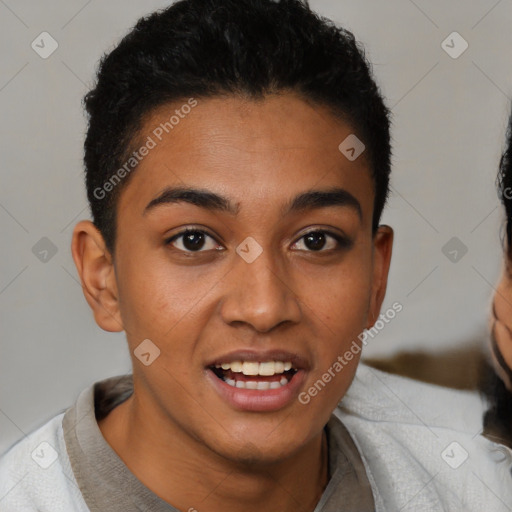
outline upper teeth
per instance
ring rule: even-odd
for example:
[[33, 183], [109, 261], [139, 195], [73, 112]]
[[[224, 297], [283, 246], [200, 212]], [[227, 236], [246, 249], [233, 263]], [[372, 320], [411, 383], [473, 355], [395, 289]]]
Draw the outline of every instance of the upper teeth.
[[235, 373], [242, 373], [249, 376], [261, 375], [262, 376], [271, 376], [275, 374], [280, 374], [291, 369], [292, 367], [292, 362], [274, 361], [261, 362], [261, 363], [249, 361], [234, 361], [230, 363], [224, 363], [221, 365], [216, 365], [216, 368], [221, 368], [224, 370], [230, 370]]

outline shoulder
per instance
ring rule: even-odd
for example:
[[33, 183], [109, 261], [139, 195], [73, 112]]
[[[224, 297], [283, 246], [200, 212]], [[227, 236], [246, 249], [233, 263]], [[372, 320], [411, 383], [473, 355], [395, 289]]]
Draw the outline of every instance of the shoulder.
[[512, 501], [512, 451], [481, 436], [483, 415], [486, 407], [484, 400], [475, 392], [453, 390], [385, 373], [361, 364], [350, 389], [335, 411], [335, 415], [345, 424], [364, 456], [367, 467], [387, 507], [414, 511], [440, 509], [447, 510], [505, 510]]
[[487, 406], [484, 399], [477, 392], [457, 390], [426, 383], [380, 371], [360, 363], [355, 377], [348, 392], [340, 404], [340, 408], [349, 414], [366, 418], [378, 423], [395, 423], [436, 427], [441, 428], [449, 428], [474, 434], [482, 428], [482, 418]]
[[65, 414], [61, 413], [53, 418], [41, 427], [25, 437], [0, 457], [0, 511], [8, 512], [12, 511], [23, 512], [46, 510], [54, 512], [87, 511], [86, 507], [73, 475], [66, 449], [62, 427], [62, 420]]

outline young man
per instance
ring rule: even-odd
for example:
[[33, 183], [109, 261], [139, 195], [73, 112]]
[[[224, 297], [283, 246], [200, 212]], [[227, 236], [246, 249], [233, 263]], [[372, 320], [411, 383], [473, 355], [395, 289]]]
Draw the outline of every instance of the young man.
[[133, 375], [107, 379], [82, 392], [75, 405], [14, 447], [4, 458], [0, 471], [0, 510], [183, 511], [360, 511], [507, 510], [512, 494], [492, 459], [494, 445], [479, 435], [482, 407], [476, 395], [449, 392], [361, 367], [356, 374], [362, 346], [372, 337], [402, 310], [398, 302], [381, 315], [394, 236], [390, 227], [378, 225], [388, 191], [390, 152], [388, 113], [362, 53], [351, 34], [317, 17], [299, 0], [184, 0], [141, 21], [101, 63], [96, 86], [86, 97], [89, 125], [85, 146], [86, 183], [94, 222], [82, 221], [73, 230], [72, 251], [86, 299], [99, 326], [108, 331], [125, 331], [133, 362]]

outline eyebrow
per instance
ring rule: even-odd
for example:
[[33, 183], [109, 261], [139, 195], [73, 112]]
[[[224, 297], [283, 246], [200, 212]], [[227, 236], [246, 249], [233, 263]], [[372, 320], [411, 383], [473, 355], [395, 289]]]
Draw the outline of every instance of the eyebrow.
[[[239, 204], [235, 205], [227, 198], [207, 190], [187, 187], [168, 187], [156, 197], [149, 202], [143, 211], [143, 215], [159, 206], [183, 202], [197, 206], [207, 210], [227, 213], [235, 215], [239, 212]], [[281, 214], [285, 215], [309, 210], [335, 206], [352, 208], [362, 220], [362, 209], [360, 203], [353, 195], [343, 188], [333, 187], [325, 190], [312, 190], [299, 194], [283, 207]]]

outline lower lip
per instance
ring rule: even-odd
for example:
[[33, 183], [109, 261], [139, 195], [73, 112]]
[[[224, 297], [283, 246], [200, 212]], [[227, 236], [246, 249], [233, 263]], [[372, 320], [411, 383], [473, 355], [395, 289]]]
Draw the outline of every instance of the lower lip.
[[277, 389], [261, 390], [250, 390], [233, 387], [217, 377], [212, 370], [206, 369], [207, 376], [220, 396], [234, 408], [245, 411], [257, 411], [262, 412], [275, 411], [283, 408], [292, 402], [298, 396], [298, 392], [305, 378], [305, 370], [298, 370], [287, 384]]

